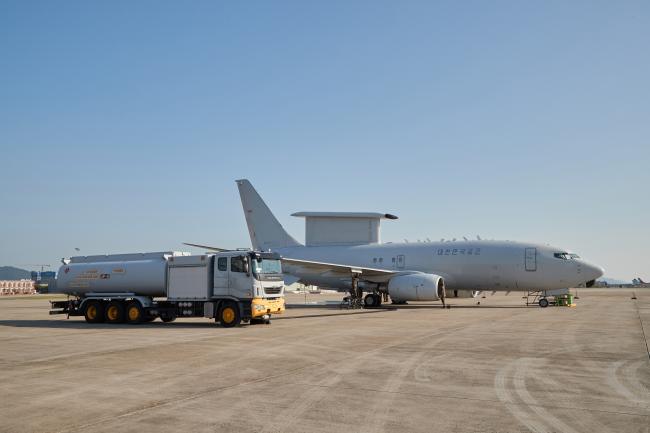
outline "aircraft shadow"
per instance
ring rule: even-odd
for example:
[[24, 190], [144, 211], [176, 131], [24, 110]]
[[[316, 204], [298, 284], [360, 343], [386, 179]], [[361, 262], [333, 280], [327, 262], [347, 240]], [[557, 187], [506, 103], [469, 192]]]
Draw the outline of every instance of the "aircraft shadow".
[[[522, 305], [461, 305], [447, 304], [451, 307], [448, 309], [486, 309], [484, 308], [503, 309], [540, 308], [538, 305], [528, 305], [530, 306]], [[410, 309], [443, 309], [442, 305], [396, 305], [395, 308], [407, 310]]]
[[[374, 309], [350, 310], [342, 309], [338, 307], [322, 307], [325, 309], [332, 311], [338, 311], [338, 313], [330, 312], [332, 313], [327, 312], [314, 314], [297, 315], [285, 316], [279, 316], [273, 317], [272, 321], [277, 320], [281, 320], [302, 319], [306, 318], [329, 317], [339, 316], [342, 317], [353, 315], [366, 314], [378, 313], [392, 311], [396, 311], [396, 308]], [[292, 309], [296, 309], [296, 307], [292, 307]]]

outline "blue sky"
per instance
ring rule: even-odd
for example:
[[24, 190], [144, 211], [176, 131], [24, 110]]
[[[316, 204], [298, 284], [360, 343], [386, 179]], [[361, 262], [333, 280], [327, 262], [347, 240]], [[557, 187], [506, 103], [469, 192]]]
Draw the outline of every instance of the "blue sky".
[[288, 215], [299, 210], [386, 211], [401, 217], [383, 224], [383, 240], [476, 236], [548, 243], [568, 248], [605, 267], [607, 276], [619, 278], [648, 277], [650, 154], [650, 3], [641, 1], [601, 2], [197, 2], [59, 2], [3, 1], [0, 5], [0, 204], [0, 265], [55, 263], [78, 247], [83, 254], [180, 249], [183, 240], [235, 247], [250, 245], [234, 180], [249, 177], [290, 233], [303, 238], [303, 221]]

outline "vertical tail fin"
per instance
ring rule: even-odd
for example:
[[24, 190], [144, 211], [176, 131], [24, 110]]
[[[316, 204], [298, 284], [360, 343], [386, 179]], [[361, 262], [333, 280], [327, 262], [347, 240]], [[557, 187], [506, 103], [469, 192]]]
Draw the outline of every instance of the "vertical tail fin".
[[236, 180], [238, 187], [243, 208], [253, 248], [264, 251], [270, 249], [302, 245], [287, 233], [251, 184], [247, 179]]

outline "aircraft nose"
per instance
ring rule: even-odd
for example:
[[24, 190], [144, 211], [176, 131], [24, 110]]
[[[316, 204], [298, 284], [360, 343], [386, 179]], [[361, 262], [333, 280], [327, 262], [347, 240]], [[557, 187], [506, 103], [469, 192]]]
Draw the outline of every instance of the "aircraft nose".
[[604, 274], [604, 270], [602, 267], [592, 264], [588, 263], [584, 263], [583, 268], [583, 274], [589, 278], [589, 280], [595, 280], [603, 276]]

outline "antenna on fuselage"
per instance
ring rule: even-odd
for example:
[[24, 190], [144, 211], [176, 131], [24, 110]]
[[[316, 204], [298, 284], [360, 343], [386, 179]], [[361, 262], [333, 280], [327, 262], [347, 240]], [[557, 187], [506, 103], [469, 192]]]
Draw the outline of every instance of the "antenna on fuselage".
[[478, 241], [482, 240], [480, 236], [478, 235], [476, 236], [477, 240], [480, 240]]
[[466, 241], [468, 241], [468, 238], [464, 236], [463, 235], [463, 239]]

